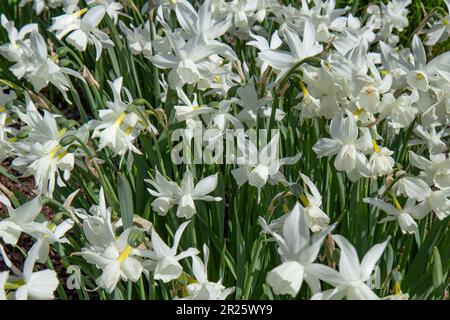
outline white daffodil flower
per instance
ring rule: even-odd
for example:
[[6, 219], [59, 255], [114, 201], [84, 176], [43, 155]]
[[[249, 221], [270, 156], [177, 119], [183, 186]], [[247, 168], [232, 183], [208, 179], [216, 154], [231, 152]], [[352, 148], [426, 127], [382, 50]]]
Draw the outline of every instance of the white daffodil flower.
[[417, 35], [414, 35], [411, 46], [412, 54], [414, 59], [413, 63], [409, 62], [402, 56], [397, 57], [397, 56], [391, 53], [390, 57], [399, 63], [400, 67], [406, 72], [405, 78], [408, 85], [412, 88], [426, 93], [430, 88], [430, 81], [434, 79], [439, 70], [448, 70], [448, 62], [450, 58], [450, 53], [448, 52], [442, 54], [427, 62], [426, 52], [420, 39]]
[[416, 167], [422, 170], [421, 174], [429, 185], [433, 185], [434, 184], [441, 189], [445, 189], [450, 188], [450, 158], [447, 158], [446, 154], [442, 153], [430, 155], [430, 160], [418, 155], [411, 151], [409, 151], [409, 158], [412, 166]]
[[[278, 30], [276, 30], [272, 35], [269, 43], [267, 39], [261, 36], [254, 34], [250, 32], [250, 37], [254, 39], [254, 40], [247, 42], [247, 45], [253, 46], [257, 48], [261, 53], [264, 52], [271, 50], [275, 50], [279, 48], [282, 44], [283, 43], [280, 37], [279, 38]], [[261, 60], [261, 74], [264, 74], [267, 69], [270, 65], [265, 61]]]
[[66, 219], [58, 225], [49, 222], [37, 223], [30, 224], [27, 228], [27, 233], [38, 239], [42, 240], [42, 244], [39, 251], [38, 258], [38, 263], [45, 263], [48, 257], [49, 252], [51, 244], [56, 243], [66, 244], [70, 243], [68, 239], [63, 236], [73, 227], [75, 222], [71, 219]]
[[399, 38], [394, 32], [393, 34], [394, 29], [399, 31], [403, 31], [409, 24], [408, 17], [409, 10], [406, 8], [411, 4], [411, 0], [394, 0], [385, 4], [380, 2], [380, 7], [374, 4], [369, 6], [367, 11], [372, 14], [372, 17], [375, 17], [376, 21], [381, 25], [377, 34], [378, 38], [393, 45], [397, 45]]
[[194, 186], [193, 177], [191, 171], [187, 168], [179, 187], [175, 182], [173, 182], [168, 180], [157, 171], [155, 174], [155, 180], [147, 180], [155, 189], [148, 189], [151, 195], [157, 197], [152, 203], [153, 209], [161, 215], [165, 215], [174, 205], [178, 205], [176, 216], [182, 218], [191, 219], [196, 212], [194, 200], [211, 201], [221, 201], [223, 198], [210, 196], [207, 195], [216, 189], [218, 181], [218, 176], [217, 174], [209, 176], [201, 180]]
[[389, 124], [397, 133], [400, 128], [407, 128], [412, 122], [419, 111], [418, 108], [414, 107], [412, 104], [418, 100], [418, 95], [414, 94], [414, 93], [410, 95], [404, 94], [395, 99], [394, 95], [391, 93], [386, 93], [383, 97], [381, 104], [380, 113], [380, 120], [387, 118]]
[[66, 38], [67, 42], [74, 46], [78, 51], [85, 51], [88, 44], [94, 44], [96, 51], [96, 60], [98, 61], [101, 55], [103, 47], [111, 47], [114, 45], [106, 33], [97, 28], [106, 13], [106, 7], [98, 5], [92, 8], [75, 11], [76, 7], [72, 7], [72, 11], [61, 16], [53, 18], [54, 23], [48, 30], [55, 32], [58, 39]]
[[393, 188], [395, 190], [419, 202], [417, 205], [410, 209], [411, 212], [416, 219], [422, 219], [432, 210], [441, 221], [450, 215], [450, 201], [448, 198], [450, 195], [450, 189], [436, 190], [431, 189], [425, 181], [416, 177], [404, 177], [397, 181]]
[[380, 147], [377, 143], [375, 139], [372, 139], [373, 148], [373, 152], [370, 157], [369, 162], [370, 169], [372, 178], [375, 178], [387, 175], [392, 172], [395, 161], [391, 156], [394, 152], [385, 147]]
[[0, 237], [6, 244], [16, 245], [22, 232], [29, 234], [38, 230], [44, 233], [47, 228], [35, 222], [35, 220], [42, 210], [42, 204], [39, 196], [15, 209], [10, 206], [10, 203], [2, 201], [2, 202], [7, 208], [9, 217], [4, 219], [0, 220]]
[[56, 272], [52, 270], [44, 270], [33, 272], [34, 266], [37, 260], [42, 243], [39, 239], [32, 247], [28, 253], [23, 268], [23, 273], [19, 274], [15, 277], [11, 277], [5, 285], [5, 287], [11, 290], [15, 290], [14, 297], [17, 300], [49, 300], [54, 299], [54, 292], [59, 284]]
[[138, 251], [128, 244], [128, 238], [133, 229], [132, 227], [123, 232], [120, 236], [107, 246], [101, 253], [89, 248], [83, 248], [83, 250], [80, 254], [88, 263], [97, 265], [95, 266], [102, 270], [102, 275], [96, 279], [96, 284], [110, 293], [116, 288], [117, 284], [121, 279], [125, 281], [129, 280], [135, 282], [139, 279], [143, 270], [143, 266], [140, 260], [136, 255], [138, 255]]
[[174, 236], [172, 247], [169, 247], [160, 237], [153, 227], [151, 231], [151, 236], [152, 250], [148, 250], [138, 249], [140, 255], [150, 259], [144, 262], [144, 265], [154, 272], [154, 279], [161, 280], [165, 283], [178, 278], [182, 274], [183, 268], [180, 264], [179, 260], [199, 254], [198, 250], [194, 248], [190, 248], [178, 254], [177, 255], [177, 250], [182, 234], [190, 222], [189, 220], [180, 225]]
[[[205, 116], [210, 119], [207, 121], [207, 125], [208, 129], [217, 129], [218, 136], [223, 136], [221, 135], [226, 134], [226, 130], [232, 127], [235, 129], [243, 129], [244, 127], [242, 123], [237, 118], [232, 115], [232, 104], [237, 102], [237, 99], [233, 99], [229, 100], [223, 100], [218, 103], [217, 108], [214, 108], [211, 114]], [[218, 138], [214, 133], [209, 139]], [[211, 130], [209, 131], [215, 131]]]
[[39, 91], [51, 83], [63, 94], [64, 98], [68, 101], [66, 91], [68, 91], [70, 86], [70, 82], [66, 75], [67, 74], [77, 77], [84, 81], [84, 79], [76, 72], [68, 68], [60, 67], [55, 63], [54, 58], [48, 57], [47, 46], [42, 36], [39, 32], [36, 24], [30, 24], [25, 26], [19, 31], [14, 28], [14, 24], [6, 19], [3, 14], [1, 20], [3, 26], [8, 32], [10, 43], [0, 46], [0, 52], [8, 61], [16, 63], [8, 69], [19, 79], [25, 78], [31, 83], [36, 91]]
[[299, 173], [302, 179], [307, 188], [304, 189], [304, 193], [300, 196], [300, 200], [301, 200], [304, 207], [304, 212], [306, 216], [309, 226], [312, 232], [317, 232], [325, 228], [329, 225], [330, 219], [322, 209], [320, 208], [322, 204], [322, 197], [319, 191], [315, 185], [310, 178], [302, 173]]
[[231, 14], [232, 18], [232, 28], [228, 31], [242, 39], [247, 39], [251, 28], [257, 23], [262, 22], [268, 13], [270, 8], [275, 7], [279, 4], [275, 1], [255, 0], [234, 0], [232, 1], [214, 1], [212, 6], [213, 16], [220, 17], [227, 16]]
[[346, 19], [346, 27], [339, 30], [340, 35], [333, 40], [333, 45], [336, 49], [341, 55], [345, 55], [352, 51], [356, 47], [362, 42], [371, 43], [375, 40], [376, 36], [374, 32], [375, 25], [372, 21], [368, 20], [366, 24], [362, 25], [360, 18], [354, 16], [350, 13]]
[[286, 218], [283, 223], [280, 234], [271, 230], [264, 219], [260, 216], [259, 221], [263, 230], [271, 235], [278, 245], [278, 252], [281, 256], [282, 264], [269, 272], [266, 279], [275, 294], [288, 294], [294, 297], [297, 295], [304, 280], [308, 285], [313, 293], [320, 292], [320, 283], [316, 276], [310, 273], [310, 269], [314, 266], [323, 241], [326, 236], [335, 226], [335, 224], [325, 229], [315, 237], [311, 238], [309, 230], [309, 224], [303, 208], [297, 203], [290, 213], [288, 213]]
[[66, 101], [69, 101], [66, 93], [71, 85], [71, 83], [66, 74], [74, 76], [78, 78], [82, 81], [85, 81], [78, 72], [66, 67], [59, 67], [47, 53], [47, 46], [41, 34], [36, 31], [32, 31], [30, 38], [30, 48], [33, 50], [34, 62], [30, 71], [25, 74], [25, 78], [32, 83], [35, 90], [39, 91], [46, 87], [50, 83], [54, 85], [63, 95]]
[[357, 174], [366, 177], [370, 176], [369, 164], [364, 154], [372, 148], [370, 133], [365, 133], [358, 139], [358, 127], [354, 116], [348, 110], [344, 119], [342, 112], [338, 114], [331, 120], [330, 129], [330, 134], [333, 139], [325, 138], [321, 138], [313, 147], [313, 149], [319, 157], [336, 155], [334, 162], [335, 168], [340, 171], [345, 171], [349, 175]]
[[188, 128], [195, 128], [195, 121], [200, 121], [199, 116], [204, 114], [211, 113], [215, 110], [214, 109], [205, 105], [199, 106], [197, 99], [197, 94], [194, 94], [194, 99], [193, 97], [192, 103], [181, 88], [176, 88], [177, 94], [180, 100], [184, 105], [174, 105], [175, 113], [175, 117], [177, 121], [185, 121]]
[[166, 30], [166, 35], [173, 53], [160, 53], [150, 58], [153, 64], [159, 68], [170, 69], [168, 80], [170, 86], [173, 90], [178, 87], [182, 87], [185, 83], [190, 84], [196, 84], [203, 80], [207, 81], [212, 79], [216, 76], [212, 71], [216, 68], [216, 64], [211, 62], [211, 57], [217, 55], [224, 57], [233, 61], [238, 59], [230, 47], [216, 40], [210, 40], [206, 45], [200, 33], [186, 42], [181, 36], [170, 31]]
[[383, 242], [375, 245], [369, 250], [360, 262], [356, 251], [353, 245], [346, 239], [342, 236], [333, 234], [333, 238], [339, 246], [340, 250], [339, 272], [324, 265], [316, 264], [311, 267], [311, 273], [317, 277], [334, 286], [336, 288], [317, 293], [311, 298], [314, 300], [338, 300], [345, 297], [349, 300], [378, 300], [379, 298], [369, 287], [366, 283], [369, 279], [374, 269], [377, 262], [382, 255], [390, 238]]
[[175, 11], [178, 21], [185, 32], [187, 33], [188, 37], [193, 37], [199, 34], [203, 35], [206, 45], [211, 40], [219, 38], [231, 27], [231, 15], [227, 16], [220, 20], [216, 20], [211, 11], [211, 0], [207, 0], [199, 7], [198, 14], [189, 2], [181, 2], [179, 5], [175, 6]]
[[52, 195], [56, 182], [60, 187], [65, 185], [60, 176], [59, 171], [63, 171], [63, 178], [67, 181], [70, 177], [74, 164], [75, 158], [74, 153], [68, 152], [68, 146], [62, 146], [61, 141], [64, 137], [71, 134], [76, 134], [73, 132], [67, 132], [65, 128], [60, 130], [57, 124], [55, 115], [45, 111], [43, 117], [38, 111], [28, 95], [26, 95], [27, 104], [26, 109], [26, 113], [21, 112], [18, 108], [15, 108], [15, 112], [23, 122], [27, 125], [30, 130], [26, 139], [13, 144], [14, 150], [17, 156], [13, 161], [12, 166], [26, 176], [32, 175], [34, 177], [38, 191], [45, 194]]
[[9, 69], [13, 72], [16, 77], [21, 78], [25, 73], [27, 68], [28, 58], [28, 52], [29, 39], [27, 38], [30, 33], [34, 31], [38, 31], [38, 25], [34, 23], [23, 26], [21, 30], [17, 30], [14, 26], [14, 22], [7, 19], [5, 15], [1, 14], [1, 24], [7, 32], [9, 40], [9, 43], [2, 44], [0, 47], [0, 52], [8, 61], [17, 63]]
[[425, 29], [426, 37], [425, 45], [430, 46], [446, 41], [450, 35], [450, 0], [444, 0], [447, 7], [447, 15], [438, 20], [434, 21], [434, 22], [430, 29], [426, 30]]
[[413, 209], [416, 200], [408, 199], [403, 209], [397, 200], [394, 196], [393, 199], [394, 205], [385, 202], [379, 199], [373, 198], [364, 198], [363, 201], [376, 207], [387, 213], [389, 215], [385, 218], [380, 220], [379, 223], [383, 223], [391, 221], [398, 221], [402, 234], [413, 234], [418, 232], [418, 228], [417, 224], [413, 219], [418, 217]]
[[[144, 116], [144, 112], [142, 106], [134, 106], [133, 110], [129, 109], [132, 99], [131, 95], [127, 89], [122, 87], [123, 79], [124, 78], [120, 77], [113, 82], [108, 81], [113, 93], [114, 100], [105, 102], [108, 108], [99, 110], [99, 116], [100, 120], [91, 120], [88, 124], [91, 129], [93, 129], [92, 138], [100, 138], [99, 150], [107, 147], [111, 149], [115, 155], [120, 155], [122, 158], [129, 151], [133, 152], [141, 155], [141, 151], [134, 146], [134, 141], [141, 132], [148, 130], [153, 134], [157, 134], [156, 128], [148, 122]], [[128, 102], [122, 101], [122, 90], [126, 93]]]
[[[240, 120], [245, 123], [250, 127], [252, 127], [256, 125], [258, 117], [265, 118], [270, 118], [272, 111], [272, 107], [269, 107], [268, 105], [270, 101], [264, 97], [260, 99], [258, 98], [258, 94], [255, 87], [254, 78], [251, 78], [245, 86], [241, 87], [237, 90], [237, 98], [236, 103], [243, 109], [235, 116]], [[285, 112], [280, 109], [276, 109], [274, 121], [280, 121], [285, 117]]]
[[152, 50], [150, 26], [150, 22], [148, 21], [142, 26], [138, 27], [134, 27], [132, 24], [130, 29], [121, 21], [119, 21], [119, 26], [121, 31], [125, 34], [130, 50], [133, 55], [137, 55], [141, 54], [145, 57], [148, 58], [152, 56]]
[[286, 182], [284, 177], [280, 171], [280, 168], [285, 165], [292, 165], [299, 161], [301, 155], [299, 152], [296, 156], [278, 159], [279, 154], [278, 152], [280, 136], [278, 132], [277, 134], [273, 136], [268, 144], [264, 146], [260, 152], [257, 151], [257, 148], [251, 140], [247, 140], [243, 135], [239, 135], [237, 146], [239, 152], [236, 159], [239, 166], [240, 167], [231, 171], [239, 187], [248, 182], [250, 185], [260, 189], [268, 182], [273, 183]]
[[297, 32], [288, 26], [285, 26], [283, 30], [283, 35], [289, 47], [290, 51], [272, 50], [266, 50], [259, 53], [258, 56], [261, 60], [276, 70], [280, 71], [277, 80], [281, 79], [285, 75], [298, 63], [306, 58], [316, 56], [322, 52], [323, 48], [315, 39], [316, 32], [312, 23], [309, 18], [304, 18], [304, 26], [303, 39], [301, 40]]
[[99, 205], [92, 206], [90, 210], [91, 214], [87, 214], [78, 212], [77, 214], [83, 221], [83, 232], [88, 242], [87, 246], [83, 248], [80, 254], [88, 263], [93, 264], [103, 271], [101, 276], [96, 279], [96, 284], [110, 293], [114, 290], [120, 279], [136, 282], [139, 278], [143, 270], [141, 262], [136, 256], [138, 251], [128, 244], [128, 238], [131, 232], [139, 228], [132, 227], [125, 230], [116, 239], [116, 233], [111, 221], [111, 211], [106, 206], [103, 189], [101, 187], [99, 195]]
[[358, 106], [372, 113], [376, 113], [380, 111], [381, 105], [380, 100], [380, 96], [388, 92], [391, 88], [393, 79], [392, 75], [388, 73], [383, 79], [375, 65], [371, 62], [367, 62], [369, 68], [372, 74], [373, 80], [368, 82], [364, 84], [360, 91], [358, 95]]
[[192, 268], [195, 281], [187, 285], [188, 296], [183, 297], [183, 300], [225, 300], [227, 296], [234, 292], [235, 288], [226, 288], [222, 285], [222, 281], [220, 280], [217, 282], [212, 282], [208, 280], [207, 272], [207, 268], [209, 256], [209, 250], [205, 243], [203, 247], [204, 258], [204, 262], [197, 256], [192, 256]]
[[87, 5], [95, 5], [95, 7], [103, 7], [106, 12], [115, 24], [119, 21], [118, 20], [119, 15], [124, 14], [122, 13], [123, 5], [119, 2], [121, 1], [111, 0], [88, 0], [86, 1]]
[[427, 129], [420, 125], [418, 125], [414, 128], [414, 132], [419, 139], [418, 142], [412, 141], [410, 142], [415, 144], [418, 143], [422, 144], [426, 144], [431, 154], [436, 154], [441, 153], [447, 150], [448, 148], [445, 142], [441, 140], [445, 132], [445, 128], [438, 132], [436, 132], [436, 128], [437, 127], [433, 126], [427, 130]]

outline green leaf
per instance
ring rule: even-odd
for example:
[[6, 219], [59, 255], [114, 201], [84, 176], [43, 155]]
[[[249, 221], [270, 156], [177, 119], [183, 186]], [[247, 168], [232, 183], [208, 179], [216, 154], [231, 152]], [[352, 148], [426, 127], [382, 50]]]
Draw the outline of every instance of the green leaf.
[[124, 229], [131, 227], [133, 222], [133, 197], [131, 188], [129, 183], [126, 177], [121, 173], [119, 173], [118, 178], [118, 187], [119, 201], [122, 220]]
[[438, 288], [443, 282], [442, 266], [441, 259], [438, 248], [434, 246], [433, 251], [433, 288]]

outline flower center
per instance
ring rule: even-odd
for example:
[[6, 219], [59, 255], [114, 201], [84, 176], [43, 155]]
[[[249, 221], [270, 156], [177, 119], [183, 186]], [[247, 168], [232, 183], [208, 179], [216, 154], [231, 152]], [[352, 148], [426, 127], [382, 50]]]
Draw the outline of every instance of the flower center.
[[364, 109], [362, 108], [357, 108], [353, 113], [354, 116], [358, 118], [364, 111]]
[[425, 75], [422, 73], [421, 72], [417, 72], [416, 75], [416, 79], [420, 81], [425, 79]]

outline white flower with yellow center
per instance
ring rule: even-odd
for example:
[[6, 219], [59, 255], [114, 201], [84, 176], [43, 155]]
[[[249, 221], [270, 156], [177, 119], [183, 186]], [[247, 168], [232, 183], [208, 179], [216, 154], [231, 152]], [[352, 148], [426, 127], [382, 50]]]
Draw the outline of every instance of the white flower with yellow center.
[[59, 186], [65, 186], [64, 182], [60, 176], [59, 171], [63, 171], [63, 178], [67, 181], [70, 177], [71, 172], [74, 166], [75, 155], [67, 150], [67, 146], [62, 146], [60, 143], [62, 139], [69, 134], [75, 134], [72, 132], [66, 132], [65, 128], [60, 130], [56, 122], [56, 116], [44, 110], [44, 117], [39, 113], [28, 95], [26, 95], [27, 104], [26, 113], [21, 112], [17, 107], [15, 111], [21, 120], [27, 125], [26, 129], [29, 129], [28, 137], [13, 144], [14, 152], [18, 155], [13, 161], [12, 166], [26, 176], [32, 175], [35, 178], [36, 186], [39, 192], [52, 195], [56, 181]]
[[113, 92], [114, 100], [107, 102], [108, 109], [99, 110], [99, 114], [100, 120], [91, 120], [89, 123], [90, 128], [93, 129], [92, 138], [100, 138], [99, 149], [100, 150], [108, 146], [114, 153], [114, 154], [123, 156], [126, 152], [131, 151], [141, 155], [141, 153], [133, 144], [140, 132], [139, 119], [138, 115], [132, 111], [128, 109], [130, 103], [123, 102], [121, 96], [122, 89], [126, 92], [129, 101], [131, 101], [131, 97], [128, 91], [122, 87], [123, 78], [121, 77], [112, 82], [108, 82]]
[[99, 205], [91, 208], [91, 215], [80, 213], [76, 214], [83, 220], [83, 232], [88, 242], [87, 246], [83, 248], [80, 254], [88, 263], [93, 264], [103, 271], [101, 276], [96, 279], [96, 284], [110, 293], [114, 290], [120, 279], [125, 280], [137, 281], [142, 273], [143, 267], [139, 259], [135, 256], [137, 251], [128, 244], [128, 239], [131, 232], [139, 228], [131, 227], [123, 231], [120, 236], [116, 238], [116, 230], [111, 221], [111, 212], [106, 206], [103, 189], [101, 187], [99, 197]]
[[172, 247], [169, 247], [161, 238], [153, 227], [151, 231], [151, 238], [152, 250], [138, 249], [139, 255], [151, 259], [144, 262], [145, 267], [149, 268], [150, 270], [154, 272], [154, 279], [161, 280], [165, 283], [178, 278], [182, 274], [183, 268], [179, 262], [179, 260], [196, 255], [200, 252], [195, 248], [189, 248], [181, 253], [177, 254], [177, 250], [182, 234], [190, 222], [189, 220], [180, 225], [174, 236]]
[[395, 164], [395, 160], [391, 156], [394, 152], [385, 147], [380, 147], [377, 143], [375, 139], [372, 139], [373, 147], [373, 152], [370, 157], [369, 162], [370, 169], [372, 178], [376, 178], [379, 177], [384, 176], [392, 172], [392, 169]]

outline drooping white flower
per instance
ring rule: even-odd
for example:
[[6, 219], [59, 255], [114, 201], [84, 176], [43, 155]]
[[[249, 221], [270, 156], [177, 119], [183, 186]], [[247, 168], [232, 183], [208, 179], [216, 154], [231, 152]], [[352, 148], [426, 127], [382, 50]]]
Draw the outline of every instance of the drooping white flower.
[[188, 257], [191, 257], [198, 254], [198, 250], [194, 248], [190, 248], [178, 254], [177, 255], [177, 250], [182, 234], [190, 222], [189, 220], [180, 225], [174, 236], [172, 247], [169, 247], [160, 237], [153, 227], [151, 231], [151, 236], [152, 250], [145, 250], [139, 249], [139, 254], [151, 260], [145, 261], [145, 266], [154, 272], [154, 279], [161, 280], [165, 283], [178, 278], [182, 274], [183, 268], [178, 261]]
[[34, 266], [37, 260], [42, 243], [41, 241], [37, 241], [30, 250], [25, 261], [22, 274], [20, 275], [13, 281], [12, 286], [16, 291], [13, 297], [17, 300], [49, 300], [54, 299], [54, 292], [59, 285], [59, 281], [55, 271], [46, 269], [44, 270], [33, 272]]
[[35, 220], [40, 213], [42, 208], [41, 197], [37, 197], [32, 200], [25, 203], [19, 207], [14, 209], [11, 205], [2, 201], [2, 202], [7, 208], [9, 217], [4, 219], [0, 220], [0, 237], [6, 244], [16, 245], [22, 232], [29, 233], [38, 230], [45, 232], [46, 228], [39, 225]]
[[86, 1], [88, 5], [93, 5], [104, 8], [104, 9], [115, 25], [118, 21], [118, 18], [120, 14], [124, 14], [120, 11], [123, 9], [123, 5], [119, 1], [113, 0], [88, 0]]
[[[279, 48], [282, 44], [283, 43], [280, 37], [279, 38], [278, 30], [276, 30], [272, 35], [270, 40], [270, 44], [264, 37], [251, 33], [250, 34], [250, 35], [254, 40], [248, 42], [247, 45], [253, 46], [257, 48], [261, 53], [270, 50], [275, 50]], [[269, 65], [266, 61], [262, 60], [261, 67], [261, 74], [265, 74], [264, 73], [267, 69]]]
[[419, 203], [412, 208], [410, 210], [414, 218], [418, 219], [422, 219], [429, 213], [433, 211], [440, 220], [445, 219], [450, 213], [450, 201], [448, 198], [450, 195], [450, 189], [434, 190], [423, 180], [417, 177], [405, 177], [400, 179], [399, 179], [393, 187], [393, 189], [410, 198], [414, 199], [419, 202]]
[[[260, 99], [256, 90], [254, 78], [251, 78], [249, 82], [245, 86], [241, 87], [237, 90], [237, 98], [236, 103], [243, 109], [235, 116], [240, 120], [245, 123], [250, 127], [255, 126], [258, 118], [269, 118], [272, 112], [272, 108], [267, 105], [271, 102], [264, 97]], [[274, 121], [280, 121], [285, 117], [285, 112], [280, 109], [276, 109]]]
[[136, 256], [138, 251], [128, 243], [128, 238], [131, 232], [137, 228], [131, 227], [123, 231], [120, 236], [116, 237], [115, 227], [112, 225], [110, 209], [107, 209], [103, 189], [101, 187], [99, 197], [99, 205], [91, 208], [91, 215], [78, 213], [78, 215], [83, 221], [83, 232], [88, 242], [87, 246], [83, 248], [80, 254], [88, 263], [96, 265], [96, 267], [102, 270], [101, 276], [96, 279], [96, 284], [110, 293], [114, 290], [120, 279], [125, 280], [137, 281], [141, 275], [143, 268], [141, 262]]
[[428, 46], [432, 46], [436, 44], [436, 43], [440, 43], [445, 41], [449, 38], [450, 34], [450, 0], [444, 0], [447, 8], [447, 15], [439, 19], [435, 20], [431, 28], [425, 31], [426, 35], [426, 40], [424, 44]]
[[372, 178], [376, 178], [379, 177], [384, 176], [392, 172], [393, 167], [395, 164], [395, 160], [390, 156], [394, 153], [387, 148], [378, 146], [378, 145], [375, 139], [372, 139], [373, 148], [373, 152], [370, 157], [369, 162], [370, 169]]
[[[102, 52], [103, 46], [110, 47], [114, 45], [107, 34], [99, 29], [97, 27], [102, 20], [106, 12], [105, 6], [95, 6], [95, 7], [88, 9], [87, 8], [76, 11], [76, 7], [72, 7], [72, 11], [60, 16], [53, 18], [54, 22], [52, 26], [50, 26], [49, 30], [55, 32], [58, 39], [66, 38], [67, 42], [74, 46], [78, 51], [85, 51], [88, 44], [94, 44], [96, 51], [96, 60], [99, 60]], [[84, 17], [80, 18], [81, 14]]]
[[331, 121], [330, 128], [330, 134], [332, 139], [326, 138], [322, 138], [313, 146], [313, 150], [320, 156], [331, 156], [336, 155], [334, 162], [335, 168], [340, 171], [344, 171], [349, 175], [353, 175], [355, 174], [368, 177], [370, 174], [367, 158], [363, 154], [372, 148], [370, 134], [366, 133], [359, 138], [358, 127], [354, 116], [348, 111], [345, 118], [344, 118], [342, 113], [337, 114]]
[[296, 156], [279, 159], [279, 146], [280, 136], [278, 132], [271, 139], [262, 149], [258, 152], [255, 144], [250, 139], [246, 140], [244, 135], [238, 135], [238, 142], [237, 144], [238, 152], [236, 160], [239, 167], [231, 171], [239, 187], [248, 182], [252, 186], [256, 187], [260, 190], [267, 182], [273, 183], [286, 182], [284, 177], [280, 171], [280, 168], [284, 165], [289, 165], [294, 164], [299, 161], [301, 155], [299, 152]]
[[330, 219], [322, 209], [320, 208], [322, 204], [322, 197], [319, 191], [315, 185], [310, 178], [302, 173], [300, 173], [302, 179], [307, 188], [304, 189], [304, 194], [300, 198], [302, 202], [304, 207], [304, 211], [306, 215], [309, 226], [312, 232], [317, 232], [328, 226]]
[[418, 218], [415, 214], [415, 210], [411, 210], [414, 206], [416, 200], [408, 199], [403, 209], [397, 200], [394, 196], [393, 201], [395, 205], [390, 204], [385, 202], [379, 199], [373, 198], [364, 198], [363, 201], [376, 207], [382, 210], [389, 215], [385, 218], [380, 220], [379, 223], [383, 223], [391, 221], [397, 221], [403, 234], [413, 234], [418, 232], [418, 228], [417, 224], [414, 220], [414, 218]]
[[75, 157], [74, 153], [68, 151], [68, 145], [64, 146], [61, 145], [61, 141], [64, 137], [77, 133], [64, 129], [60, 129], [56, 122], [56, 116], [47, 111], [44, 111], [44, 117], [40, 114], [28, 95], [26, 95], [26, 114], [15, 107], [15, 112], [23, 122], [27, 125], [30, 130], [26, 139], [13, 144], [14, 150], [17, 156], [13, 161], [12, 166], [26, 176], [33, 175], [39, 192], [51, 195], [57, 182], [59, 186], [65, 186], [64, 182], [60, 175], [59, 171], [62, 171], [64, 180], [69, 180], [74, 165]]
[[148, 189], [151, 195], [155, 196], [156, 198], [152, 203], [153, 209], [161, 215], [165, 215], [174, 205], [178, 205], [176, 216], [190, 219], [196, 212], [194, 200], [211, 201], [220, 201], [223, 199], [219, 197], [208, 196], [208, 194], [212, 192], [216, 189], [218, 181], [218, 176], [217, 174], [209, 176], [201, 180], [194, 186], [193, 177], [191, 171], [187, 168], [182, 180], [180, 186], [173, 182], [168, 180], [156, 170], [155, 180], [147, 180], [155, 189]]
[[204, 258], [204, 262], [197, 256], [192, 256], [192, 268], [195, 279], [195, 281], [187, 285], [188, 296], [183, 297], [183, 299], [190, 300], [224, 300], [229, 295], [233, 293], [235, 289], [234, 287], [230, 288], [226, 288], [222, 285], [222, 281], [220, 280], [217, 282], [212, 282], [208, 280], [207, 269], [208, 262], [209, 256], [209, 249], [205, 244], [203, 247]]
[[360, 262], [356, 251], [353, 245], [346, 239], [342, 236], [333, 234], [333, 238], [339, 246], [340, 250], [339, 272], [324, 265], [316, 264], [311, 267], [311, 273], [334, 286], [336, 288], [317, 293], [311, 298], [314, 300], [338, 300], [345, 297], [349, 300], [379, 300], [378, 296], [373, 292], [365, 282], [369, 280], [377, 262], [380, 258], [384, 251], [390, 238], [383, 242], [375, 245], [368, 251]]
[[320, 292], [320, 284], [316, 276], [309, 271], [315, 264], [320, 248], [325, 237], [336, 225], [331, 226], [323, 230], [320, 234], [315, 237], [311, 238], [309, 231], [309, 225], [303, 208], [297, 203], [284, 221], [280, 233], [275, 232], [271, 230], [264, 219], [260, 216], [259, 221], [264, 231], [270, 234], [276, 242], [278, 246], [278, 252], [281, 256], [282, 264], [269, 272], [266, 279], [275, 294], [290, 294], [293, 298], [297, 295], [304, 280], [308, 285], [313, 293]]
[[[91, 120], [88, 124], [91, 129], [93, 129], [92, 138], [100, 138], [99, 150], [107, 147], [111, 149], [115, 155], [123, 156], [129, 151], [139, 154], [141, 153], [134, 144], [135, 140], [142, 131], [148, 130], [153, 134], [157, 133], [156, 128], [148, 122], [144, 115], [142, 106], [134, 106], [134, 109], [130, 110], [130, 105], [132, 101], [131, 95], [127, 89], [122, 87], [123, 79], [124, 78], [120, 77], [113, 82], [108, 81], [113, 93], [114, 100], [105, 102], [108, 108], [99, 110], [99, 116], [100, 120]], [[126, 92], [128, 102], [122, 100], [122, 91]]]
[[66, 244], [70, 244], [69, 240], [65, 236], [66, 232], [68, 232], [74, 225], [74, 221], [71, 219], [67, 219], [56, 225], [48, 221], [40, 223], [33, 223], [27, 227], [27, 233], [38, 239], [42, 240], [42, 244], [39, 251], [38, 260], [39, 263], [45, 263], [48, 257], [49, 252], [51, 244], [56, 243]]
[[152, 54], [152, 48], [150, 32], [150, 22], [148, 21], [142, 26], [138, 27], [134, 27], [133, 25], [129, 28], [121, 21], [119, 21], [119, 26], [121, 30], [125, 35], [132, 54], [135, 55], [143, 54], [144, 57], [149, 58]]
[[421, 174], [425, 179], [429, 185], [435, 185], [441, 189], [445, 189], [450, 188], [450, 158], [447, 158], [446, 154], [442, 153], [430, 155], [430, 159], [429, 160], [422, 156], [416, 154], [412, 151], [409, 151], [409, 158], [412, 166], [416, 167], [422, 170]]
[[298, 33], [288, 26], [283, 29], [283, 34], [290, 50], [290, 52], [278, 50], [266, 50], [258, 54], [258, 57], [276, 70], [280, 71], [277, 80], [281, 79], [282, 77], [298, 63], [306, 58], [315, 56], [321, 53], [323, 49], [322, 45], [317, 43], [315, 37], [316, 33], [313, 25], [309, 19], [305, 17], [303, 39], [301, 40]]
[[211, 6], [211, 0], [205, 0], [197, 12], [189, 2], [183, 2], [176, 6], [175, 7], [175, 11], [178, 21], [183, 29], [188, 35], [188, 37], [192, 37], [202, 33], [205, 43], [220, 37], [231, 27], [231, 16], [226, 16], [222, 19], [218, 20], [212, 15]]
[[158, 53], [149, 59], [159, 68], [170, 69], [168, 80], [170, 87], [174, 89], [178, 87], [182, 87], [185, 84], [196, 84], [202, 81], [212, 81], [216, 74], [214, 71], [219, 66], [210, 58], [220, 56], [234, 61], [238, 59], [230, 47], [216, 40], [210, 40], [206, 45], [203, 40], [201, 34], [195, 36], [186, 41], [178, 34], [166, 30], [166, 36], [171, 48], [171, 53]]

